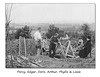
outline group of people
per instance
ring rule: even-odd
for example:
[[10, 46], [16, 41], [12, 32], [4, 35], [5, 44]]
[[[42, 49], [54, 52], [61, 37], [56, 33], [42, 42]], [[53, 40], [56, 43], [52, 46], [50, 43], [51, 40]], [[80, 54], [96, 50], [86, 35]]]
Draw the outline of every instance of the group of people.
[[[75, 49], [73, 49], [72, 45], [71, 47], [71, 42], [67, 34], [66, 33], [66, 37], [59, 37], [59, 35], [60, 34], [56, 33], [50, 38], [49, 51], [49, 57], [53, 57], [51, 58], [55, 57], [56, 53], [57, 45], [58, 47], [60, 43], [61, 44], [60, 40], [66, 40], [66, 46], [65, 44], [66, 51], [65, 53], [66, 57], [69, 49], [70, 48], [73, 52], [73, 54], [75, 58], [82, 57], [80, 58], [84, 58], [87, 57], [90, 52], [90, 57], [91, 55], [91, 37], [90, 36], [86, 37], [87, 39], [86, 44], [85, 42], [84, 44], [82, 39], [80, 39], [77, 45], [77, 48]], [[45, 43], [46, 38], [43, 39], [41, 33], [41, 28], [40, 26], [36, 32], [35, 32], [33, 37], [34, 37], [36, 49], [37, 51], [37, 56], [39, 57], [41, 55], [42, 51], [44, 52], [45, 51], [44, 46], [44, 44], [41, 45], [41, 43], [45, 42], [43, 43]], [[74, 51], [78, 51], [77, 57], [76, 55], [75, 55]], [[82, 49], [79, 49], [80, 48]]]

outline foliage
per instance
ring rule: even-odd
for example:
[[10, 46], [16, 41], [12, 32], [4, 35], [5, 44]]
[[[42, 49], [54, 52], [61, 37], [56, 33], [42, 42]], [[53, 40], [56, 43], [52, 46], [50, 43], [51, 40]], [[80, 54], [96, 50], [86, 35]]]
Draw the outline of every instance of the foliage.
[[19, 35], [20, 36], [27, 38], [31, 38], [31, 33], [30, 35], [31, 31], [27, 25], [23, 28], [22, 29], [18, 29], [15, 34], [15, 38], [18, 39], [19, 39]]
[[15, 40], [15, 33], [14, 32], [10, 34], [9, 35], [9, 40]]
[[47, 38], [51, 38], [55, 33], [57, 33], [61, 36], [65, 35], [64, 34], [64, 31], [62, 31], [57, 27], [53, 26], [55, 25], [50, 25], [47, 33], [46, 34]]
[[60, 37], [64, 37], [65, 32], [63, 30], [59, 30], [59, 37], [62, 36]]
[[81, 35], [82, 38], [85, 44], [86, 41], [86, 39], [89, 35], [91, 37], [91, 41], [93, 48], [95, 45], [95, 31], [90, 30], [90, 28], [88, 24], [84, 24], [81, 28], [81, 30], [83, 31], [83, 35], [82, 33]]
[[54, 25], [50, 25], [47, 33], [46, 34], [47, 38], [51, 38], [51, 36], [53, 36], [56, 32], [57, 34], [59, 30], [60, 29], [54, 26]]
[[6, 43], [9, 39], [10, 41], [9, 30], [9, 25], [11, 21], [10, 17], [11, 17], [12, 6], [12, 2], [11, 4], [6, 4], [5, 7], [5, 16], [6, 24], [5, 22], [6, 31], [5, 29], [6, 33]]
[[91, 31], [91, 37], [92, 45], [94, 48], [95, 44], [95, 31]]
[[[12, 53], [14, 55], [18, 55], [19, 53], [19, 40], [17, 39], [15, 40], [7, 41], [6, 46], [6, 55], [10, 55]], [[32, 55], [32, 56], [36, 54], [36, 52], [35, 43], [33, 39], [26, 39], [26, 45], [27, 55]]]
[[86, 41], [87, 36], [91, 36], [91, 32], [88, 24], [84, 24], [81, 29], [83, 32], [83, 33], [82, 37], [84, 42]]

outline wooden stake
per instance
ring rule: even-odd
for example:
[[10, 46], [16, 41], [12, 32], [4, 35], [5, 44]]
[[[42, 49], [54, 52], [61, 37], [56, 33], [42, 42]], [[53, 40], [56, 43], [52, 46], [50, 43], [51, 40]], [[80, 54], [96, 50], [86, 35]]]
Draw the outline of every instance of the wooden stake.
[[24, 42], [25, 52], [25, 56], [27, 56], [26, 49], [26, 41], [24, 36]]
[[20, 51], [21, 47], [20, 43], [21, 35], [19, 38], [19, 55], [21, 55], [20, 53], [21, 49]]

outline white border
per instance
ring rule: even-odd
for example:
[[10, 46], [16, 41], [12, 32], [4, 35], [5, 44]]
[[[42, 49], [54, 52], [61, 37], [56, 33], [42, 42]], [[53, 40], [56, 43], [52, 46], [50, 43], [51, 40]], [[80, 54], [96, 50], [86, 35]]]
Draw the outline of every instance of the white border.
[[[0, 30], [1, 28], [0, 33], [1, 33], [0, 38], [0, 76], [9, 77], [9, 76], [12, 77], [20, 77], [20, 76], [24, 77], [22, 76], [26, 77], [30, 76], [37, 77], [41, 77], [39, 76], [45, 77], [49, 77], [47, 76], [54, 77], [66, 77], [64, 76], [69, 77], [93, 77], [97, 75], [98, 77], [99, 75], [99, 70], [100, 66], [99, 61], [99, 53], [100, 55], [99, 47], [100, 37], [99, 33], [100, 29], [99, 31], [100, 21], [100, 12], [99, 8], [100, 8], [99, 0], [98, 1], [94, 0], [68, 0], [70, 1], [66, 0], [14, 0], [16, 1], [12, 0], [7, 0], [3, 1], [5, 0], [0, 0]], [[39, 69], [7, 69], [5, 67], [5, 3], [96, 3], [96, 69], [77, 69], [76, 70], [80, 70], [82, 72], [79, 74], [67, 74], [69, 73], [63, 74], [19, 74], [18, 75], [17, 70], [25, 70], [23, 71], [32, 70], [39, 70]], [[45, 69], [44, 70], [58, 70], [60, 69]], [[66, 69], [67, 70], [74, 70], [76, 69]], [[42, 70], [44, 69], [40, 69], [40, 70]], [[66, 70], [64, 69], [63, 69], [61, 70]]]

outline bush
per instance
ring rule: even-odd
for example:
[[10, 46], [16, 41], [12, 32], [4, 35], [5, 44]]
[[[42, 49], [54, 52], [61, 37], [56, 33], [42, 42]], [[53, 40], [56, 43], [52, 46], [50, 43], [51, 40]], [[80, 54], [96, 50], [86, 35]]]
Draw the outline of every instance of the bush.
[[81, 29], [82, 31], [83, 29], [83, 33], [82, 37], [84, 42], [86, 42], [87, 35], [88, 36], [92, 37], [91, 38], [92, 45], [94, 48], [95, 44], [95, 31], [91, 31], [89, 25], [88, 24], [84, 24]]
[[27, 38], [31, 38], [31, 33], [30, 35], [31, 31], [27, 25], [25, 27], [17, 30], [15, 34], [15, 38], [18, 39], [19, 39], [19, 35], [20, 36]]
[[[12, 55], [10, 54], [14, 55], [18, 55], [19, 53], [19, 40], [17, 39], [15, 40], [7, 41], [6, 46], [6, 55]], [[26, 39], [26, 47], [27, 55], [32, 55], [30, 56], [36, 55], [37, 51], [36, 53], [35, 43], [33, 39]]]
[[59, 35], [59, 36], [63, 36], [64, 35], [64, 31], [59, 30], [59, 28], [54, 26], [55, 25], [50, 25], [47, 33], [46, 34], [47, 38], [49, 39], [56, 33], [60, 34]]
[[86, 40], [87, 36], [91, 36], [91, 32], [88, 24], [84, 24], [81, 29], [83, 32], [83, 33], [82, 37], [84, 42], [86, 42]]

